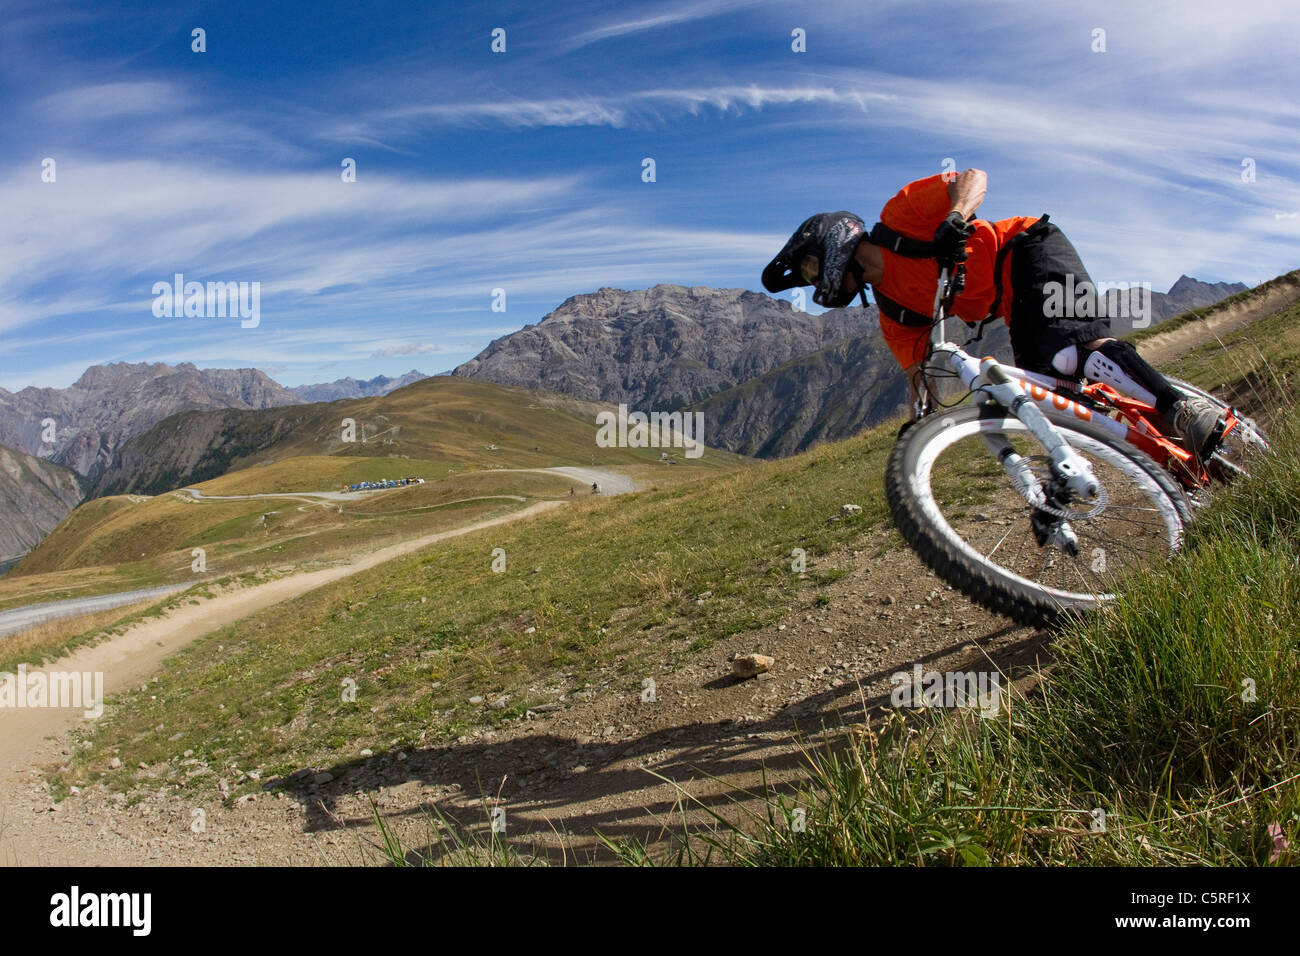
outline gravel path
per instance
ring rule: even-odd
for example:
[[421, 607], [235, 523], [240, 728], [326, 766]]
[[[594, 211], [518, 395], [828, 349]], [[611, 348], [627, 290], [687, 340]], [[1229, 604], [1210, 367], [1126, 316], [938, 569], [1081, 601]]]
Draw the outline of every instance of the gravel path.
[[601, 494], [612, 495], [631, 493], [637, 490], [637, 484], [627, 476], [605, 469], [573, 467], [565, 466], [539, 470], [572, 478], [580, 482], [585, 490], [589, 491], [592, 484], [597, 484]]
[[341, 501], [352, 501], [362, 499], [380, 490], [395, 490], [393, 489], [379, 489], [355, 492], [302, 492], [262, 493], [239, 495], [208, 495], [195, 488], [183, 488], [180, 492], [189, 494], [198, 500], [221, 501], [263, 499], [317, 499]]

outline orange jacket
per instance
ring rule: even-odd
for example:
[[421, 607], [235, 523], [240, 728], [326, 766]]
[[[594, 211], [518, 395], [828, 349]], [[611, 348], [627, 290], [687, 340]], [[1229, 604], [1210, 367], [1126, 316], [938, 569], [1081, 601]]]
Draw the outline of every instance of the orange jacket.
[[[980, 219], [971, 220], [976, 230], [968, 241], [964, 292], [954, 300], [951, 313], [972, 324], [987, 317], [997, 292], [993, 272], [998, 250], [1012, 237], [1032, 225], [1039, 217], [1017, 217], [993, 222]], [[906, 184], [883, 208], [879, 220], [899, 234], [927, 242], [952, 208], [943, 173]], [[940, 268], [934, 259], [909, 258], [882, 247], [884, 278], [873, 287], [907, 309], [927, 315], [932, 311]], [[902, 325], [881, 313], [880, 323], [884, 339], [901, 366], [907, 368], [922, 360], [930, 329]], [[1002, 296], [998, 310], [1006, 319], [1013, 296], [1010, 281], [1010, 257], [1005, 258], [1002, 267]]]

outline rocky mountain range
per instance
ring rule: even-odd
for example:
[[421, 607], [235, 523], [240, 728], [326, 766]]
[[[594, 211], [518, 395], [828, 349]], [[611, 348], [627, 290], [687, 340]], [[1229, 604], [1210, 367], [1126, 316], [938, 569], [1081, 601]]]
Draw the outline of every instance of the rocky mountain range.
[[452, 374], [510, 385], [551, 390], [578, 397], [647, 409], [674, 410], [763, 374], [794, 357], [821, 349], [837, 340], [864, 334], [875, 328], [875, 310], [842, 309], [816, 316], [795, 311], [789, 302], [746, 290], [658, 285], [646, 290], [628, 291], [604, 288], [594, 293], [572, 296], [538, 323], [492, 342], [480, 355], [456, 368]]
[[39, 542], [51, 531], [82, 501], [85, 490], [79, 475], [65, 467], [0, 445], [0, 571]]
[[1208, 307], [1231, 295], [1248, 290], [1244, 283], [1205, 283], [1183, 274], [1166, 293], [1135, 288], [1105, 290], [1104, 295], [1107, 306], [1107, 314], [1112, 317], [1112, 329], [1116, 335], [1123, 335], [1135, 329], [1144, 327], [1143, 322], [1155, 325], [1188, 311]]
[[392, 391], [427, 377], [424, 373], [413, 370], [396, 378], [380, 375], [368, 380], [357, 380], [350, 376], [327, 383], [298, 386], [289, 389], [305, 402], [330, 402], [342, 399], [347, 399], [382, 396]]
[[304, 400], [255, 369], [200, 369], [189, 363], [173, 366], [162, 363], [118, 363], [91, 367], [72, 385], [64, 389], [27, 387], [15, 393], [0, 389], [0, 443], [24, 452], [68, 467], [93, 484], [123, 444], [171, 415], [188, 410], [230, 408], [250, 409], [302, 404]]
[[1156, 294], [1156, 323], [1193, 309], [1204, 308], [1214, 304], [1231, 295], [1247, 291], [1249, 287], [1243, 283], [1205, 283], [1183, 274], [1163, 296]]

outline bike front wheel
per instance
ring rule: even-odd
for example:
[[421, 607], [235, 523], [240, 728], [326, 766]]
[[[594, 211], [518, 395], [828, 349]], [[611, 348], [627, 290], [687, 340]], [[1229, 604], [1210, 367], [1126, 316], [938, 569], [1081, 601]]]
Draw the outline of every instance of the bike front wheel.
[[1002, 436], [1044, 482], [1051, 474], [1045, 452], [1021, 421], [998, 406], [984, 403], [934, 415], [909, 428], [892, 451], [887, 471], [886, 492], [895, 521], [905, 540], [936, 573], [979, 604], [1024, 623], [1042, 624], [1068, 611], [1089, 611], [1114, 597], [1117, 576], [1133, 570], [1163, 564], [1181, 545], [1183, 530], [1192, 517], [1185, 497], [1173, 479], [1145, 454], [1094, 425], [1050, 413], [1053, 424], [1075, 451], [1087, 459], [1106, 492], [1095, 507], [1081, 508], [1067, 520], [1078, 544], [1073, 553], [1040, 542], [1033, 521], [1034, 512], [990, 450], [983, 436]]

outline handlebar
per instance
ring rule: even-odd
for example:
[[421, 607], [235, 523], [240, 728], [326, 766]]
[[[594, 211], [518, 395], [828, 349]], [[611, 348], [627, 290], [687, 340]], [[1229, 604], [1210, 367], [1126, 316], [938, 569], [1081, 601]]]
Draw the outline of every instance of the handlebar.
[[933, 320], [937, 323], [942, 323], [944, 316], [955, 298], [963, 292], [966, 272], [964, 262], [955, 266], [943, 266], [939, 275], [933, 309]]
[[[954, 300], [964, 288], [965, 272], [965, 263], [959, 263], [954, 266], [942, 266], [938, 280], [932, 313], [931, 346], [945, 340], [944, 319]], [[927, 349], [926, 359], [922, 361], [920, 373], [920, 382], [917, 388], [917, 400], [914, 406], [914, 416], [918, 420], [931, 412], [932, 406], [930, 383], [924, 371], [925, 364], [930, 354]]]

